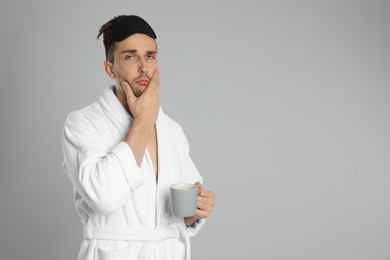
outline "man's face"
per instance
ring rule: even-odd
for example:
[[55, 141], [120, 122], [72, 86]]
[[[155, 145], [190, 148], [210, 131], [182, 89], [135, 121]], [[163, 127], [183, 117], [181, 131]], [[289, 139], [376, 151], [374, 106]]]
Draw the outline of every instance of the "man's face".
[[144, 34], [137, 33], [130, 36], [126, 39], [120, 42], [117, 42], [115, 47], [113, 68], [115, 76], [116, 85], [121, 87], [121, 82], [126, 81], [129, 83], [135, 96], [139, 97], [147, 87], [155, 70], [158, 66], [157, 51], [155, 40]]

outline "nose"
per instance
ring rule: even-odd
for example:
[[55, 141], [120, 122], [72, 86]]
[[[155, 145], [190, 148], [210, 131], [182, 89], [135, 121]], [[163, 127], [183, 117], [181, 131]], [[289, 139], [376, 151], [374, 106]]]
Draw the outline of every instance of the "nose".
[[148, 65], [146, 60], [144, 59], [140, 59], [139, 72], [142, 73], [147, 73], [148, 71]]

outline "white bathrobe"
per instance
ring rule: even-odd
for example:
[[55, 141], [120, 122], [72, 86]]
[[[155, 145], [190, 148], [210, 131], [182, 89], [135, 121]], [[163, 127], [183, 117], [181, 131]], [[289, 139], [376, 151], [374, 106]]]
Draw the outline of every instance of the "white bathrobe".
[[113, 91], [115, 87], [111, 86], [105, 89], [99, 101], [84, 108], [70, 113], [64, 125], [62, 139], [62, 145], [64, 158], [63, 169], [73, 184], [75, 206], [84, 226], [84, 237], [77, 260], [100, 260], [115, 259], [119, 260], [142, 259], [172, 260], [189, 258], [189, 237], [194, 236], [204, 224], [204, 220], [198, 220], [193, 226], [185, 227], [184, 219], [172, 215], [169, 203], [169, 185], [176, 183], [185, 182], [189, 183], [202, 182], [201, 177], [189, 155], [189, 148], [187, 140], [180, 126], [170, 118], [160, 109], [156, 123], [158, 150], [158, 182], [156, 182], [155, 173], [149, 152], [146, 150], [141, 167], [138, 167], [131, 149], [124, 139], [132, 123], [132, 119]]

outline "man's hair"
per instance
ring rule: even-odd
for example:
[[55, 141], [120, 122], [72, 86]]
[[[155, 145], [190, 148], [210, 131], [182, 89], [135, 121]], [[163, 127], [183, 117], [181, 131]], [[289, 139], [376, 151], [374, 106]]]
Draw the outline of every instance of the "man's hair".
[[121, 18], [121, 17], [125, 17], [125, 15], [120, 15], [113, 18], [101, 26], [101, 27], [97, 36], [97, 40], [102, 34], [103, 36], [103, 41], [105, 49], [106, 56], [106, 60], [112, 63], [113, 63], [114, 59], [115, 42], [113, 42], [110, 38], [110, 34], [113, 27], [116, 24], [117, 20]]

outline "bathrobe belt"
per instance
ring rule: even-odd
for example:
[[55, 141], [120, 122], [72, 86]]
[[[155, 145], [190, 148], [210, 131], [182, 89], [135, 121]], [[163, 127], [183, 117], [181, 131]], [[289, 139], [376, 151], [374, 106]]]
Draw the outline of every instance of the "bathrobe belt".
[[190, 260], [190, 244], [189, 237], [184, 224], [177, 223], [173, 223], [163, 228], [152, 230], [147, 229], [131, 228], [103, 227], [94, 226], [89, 220], [86, 226], [84, 226], [84, 238], [89, 239], [116, 240], [129, 241], [142, 242], [146, 242], [143, 247], [138, 257], [138, 260], [145, 259], [154, 253], [158, 242], [168, 239], [176, 238], [180, 238], [180, 237], [184, 240], [186, 248], [186, 260]]

